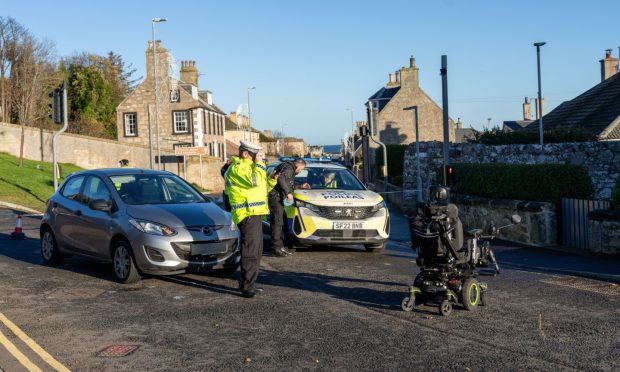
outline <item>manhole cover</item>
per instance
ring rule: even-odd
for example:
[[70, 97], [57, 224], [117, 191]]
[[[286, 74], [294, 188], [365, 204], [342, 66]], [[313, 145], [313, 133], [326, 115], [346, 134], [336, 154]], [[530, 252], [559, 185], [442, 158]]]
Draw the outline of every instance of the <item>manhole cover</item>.
[[140, 345], [111, 345], [100, 351], [98, 354], [99, 357], [123, 357], [128, 355], [132, 353], [140, 347]]
[[545, 283], [562, 286], [575, 289], [588, 291], [606, 295], [620, 295], [620, 285], [612, 283], [598, 281], [579, 278], [561, 277], [553, 277], [551, 278], [540, 280]]
[[91, 299], [96, 297], [100, 295], [106, 291], [101, 289], [91, 288], [57, 288], [46, 293], [46, 298], [49, 299], [72, 300], [79, 299]]

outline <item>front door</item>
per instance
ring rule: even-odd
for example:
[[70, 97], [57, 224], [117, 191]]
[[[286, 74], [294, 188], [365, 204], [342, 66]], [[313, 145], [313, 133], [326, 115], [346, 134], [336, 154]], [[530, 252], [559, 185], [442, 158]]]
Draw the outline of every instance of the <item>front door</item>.
[[92, 201], [101, 199], [108, 201], [111, 206], [112, 200], [111, 193], [102, 179], [97, 176], [91, 175], [87, 179], [81, 194], [81, 201], [83, 206], [81, 216], [78, 217], [79, 230], [76, 234], [80, 244], [79, 248], [87, 254], [94, 256], [109, 258], [109, 244], [111, 239], [112, 225], [112, 214], [104, 211], [90, 209], [89, 205]]

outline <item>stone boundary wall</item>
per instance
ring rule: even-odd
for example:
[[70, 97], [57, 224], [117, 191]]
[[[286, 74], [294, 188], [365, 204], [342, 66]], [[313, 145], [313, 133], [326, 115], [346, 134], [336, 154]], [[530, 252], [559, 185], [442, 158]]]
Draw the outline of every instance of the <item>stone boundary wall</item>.
[[491, 199], [458, 194], [451, 194], [451, 202], [459, 206], [459, 216], [463, 224], [464, 232], [479, 228], [486, 230], [493, 223], [498, 227], [511, 224], [511, 218], [512, 214], [518, 214], [522, 220], [520, 224], [514, 225], [501, 230], [498, 238], [508, 241], [519, 243], [531, 246], [555, 246], [557, 242], [557, 218], [554, 204], [550, 203], [532, 202], [512, 200]]
[[605, 255], [620, 255], [620, 211], [596, 210], [589, 213], [589, 245], [588, 250], [593, 253]]
[[[73, 134], [63, 133], [58, 139], [57, 162], [62, 163], [71, 163], [86, 169], [103, 168], [115, 168], [119, 166], [119, 160], [128, 159], [130, 167], [149, 168], [149, 146], [122, 144], [117, 141]], [[52, 131], [26, 126], [24, 133], [24, 155], [26, 159], [48, 162], [52, 162]], [[202, 156], [202, 186], [214, 192], [220, 192], [223, 188], [223, 180], [220, 174], [220, 169], [223, 163], [220, 159], [206, 156]], [[0, 152], [5, 152], [15, 156], [19, 156], [21, 126], [7, 123], [0, 123]], [[199, 156], [186, 157], [187, 173], [183, 168], [183, 164], [164, 164], [164, 169], [181, 176], [190, 182], [201, 184]], [[161, 151], [161, 155], [174, 155], [169, 151]]]
[[[464, 143], [450, 145], [450, 163], [493, 163], [516, 164], [573, 164], [583, 166], [591, 176], [595, 191], [595, 198], [609, 200], [617, 177], [620, 172], [620, 141], [607, 141], [603, 142], [586, 142], [551, 144], [544, 145], [542, 150], [540, 145], [512, 145], [490, 146], [479, 144]], [[425, 189], [436, 182], [437, 176], [436, 172], [443, 163], [442, 142], [420, 142], [421, 179]], [[410, 205], [415, 204], [415, 190], [416, 168], [415, 143], [411, 143], [405, 153], [403, 175], [404, 202]]]

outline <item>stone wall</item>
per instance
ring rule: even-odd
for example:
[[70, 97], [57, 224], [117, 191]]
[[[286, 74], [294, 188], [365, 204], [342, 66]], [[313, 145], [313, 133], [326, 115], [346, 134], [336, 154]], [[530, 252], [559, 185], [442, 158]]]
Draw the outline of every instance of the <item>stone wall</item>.
[[[130, 167], [149, 168], [149, 146], [139, 145], [123, 144], [116, 141], [65, 133], [58, 138], [57, 162], [62, 163], [71, 163], [87, 169], [100, 168], [113, 168], [119, 166], [119, 160], [128, 159]], [[28, 159], [48, 162], [52, 162], [52, 132], [32, 127], [25, 127], [25, 136], [24, 157]], [[202, 156], [202, 186], [214, 192], [220, 192], [223, 187], [223, 181], [219, 171], [223, 162], [217, 158]], [[21, 128], [19, 125], [0, 123], [0, 151], [19, 157]], [[187, 173], [183, 168], [183, 164], [165, 164], [165, 170], [175, 173], [196, 184], [201, 184], [199, 157], [187, 157]], [[161, 155], [173, 155], [172, 152], [162, 150]]]
[[597, 210], [590, 213], [589, 218], [589, 241], [588, 250], [593, 253], [607, 255], [620, 255], [620, 211], [605, 211]]
[[514, 214], [518, 214], [522, 219], [520, 224], [510, 226], [501, 230], [498, 238], [508, 241], [534, 246], [553, 246], [557, 244], [557, 219], [554, 204], [550, 203], [531, 202], [514, 200], [501, 200], [453, 194], [451, 201], [459, 207], [459, 216], [463, 224], [464, 231], [480, 228], [486, 230], [492, 223], [498, 227], [511, 224], [510, 218]]
[[[611, 141], [607, 142], [591, 142], [552, 144], [546, 144], [543, 149], [538, 145], [513, 145], [491, 146], [466, 143], [450, 145], [450, 163], [494, 163], [517, 164], [573, 164], [583, 166], [588, 172], [592, 179], [595, 190], [595, 198], [609, 200], [617, 177], [620, 172], [620, 141]], [[442, 142], [422, 142], [420, 146], [421, 175], [423, 187], [427, 188], [437, 180], [436, 172], [443, 163]], [[404, 157], [404, 198], [406, 203], [415, 204], [416, 163], [415, 142], [408, 147]]]

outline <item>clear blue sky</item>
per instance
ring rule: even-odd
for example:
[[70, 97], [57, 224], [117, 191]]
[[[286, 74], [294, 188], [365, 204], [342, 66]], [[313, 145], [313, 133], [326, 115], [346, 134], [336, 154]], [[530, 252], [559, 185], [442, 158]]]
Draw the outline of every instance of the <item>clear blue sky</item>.
[[46, 37], [55, 42], [60, 57], [82, 50], [101, 54], [114, 50], [138, 69], [137, 77], [144, 75], [146, 45], [151, 35], [150, 20], [154, 17], [167, 17], [170, 21], [157, 27], [157, 36], [178, 60], [194, 59], [199, 69], [201, 89], [211, 90], [218, 105], [228, 113], [246, 101], [246, 87], [256, 86], [251, 103], [255, 127], [262, 129], [278, 129], [285, 123], [285, 134], [302, 137], [312, 144], [335, 144], [350, 127], [349, 107], [354, 110], [356, 120], [365, 120], [363, 102], [386, 82], [389, 73], [408, 63], [408, 56], [413, 53], [420, 68], [421, 87], [437, 102], [441, 103], [440, 55], [448, 54], [450, 117], [461, 117], [465, 125], [481, 129], [491, 117], [493, 124], [522, 118], [521, 104], [525, 96], [534, 97], [537, 91], [535, 41], [547, 41], [542, 51], [543, 92], [547, 112], [563, 101], [572, 98], [600, 81], [599, 61], [609, 47], [617, 57], [620, 41], [620, 1], [451, 0], [367, 1], [360, 0], [268, 1], [42, 1], [3, 1], [0, 14], [14, 17], [39, 37]]

